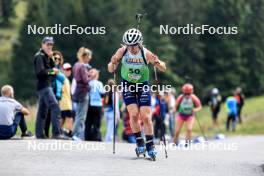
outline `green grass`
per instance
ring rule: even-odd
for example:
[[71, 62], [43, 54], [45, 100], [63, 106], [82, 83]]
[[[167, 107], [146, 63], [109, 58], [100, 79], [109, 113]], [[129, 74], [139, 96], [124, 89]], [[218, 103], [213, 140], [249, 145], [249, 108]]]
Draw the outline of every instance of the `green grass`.
[[[221, 107], [221, 111], [218, 118], [220, 126], [220, 132], [229, 135], [238, 135], [259, 134], [264, 134], [264, 108], [262, 107], [264, 103], [264, 96], [259, 96], [261, 97], [257, 97], [246, 99], [245, 104], [242, 111], [242, 116], [243, 122], [242, 124], [238, 124], [237, 127], [236, 132], [226, 132], [225, 129], [225, 124], [227, 117], [227, 112], [225, 108], [224, 103]], [[217, 129], [212, 129], [212, 124], [211, 113], [209, 107], [205, 106], [202, 111], [197, 114], [197, 116], [199, 119], [202, 127], [205, 132], [209, 137], [214, 135], [219, 132]], [[195, 133], [200, 133], [200, 130], [197, 122], [196, 122], [194, 130]]]
[[[249, 135], [264, 134], [264, 108], [260, 107], [264, 104], [264, 96], [259, 96], [261, 97], [257, 97], [246, 99], [244, 108], [242, 113], [244, 121], [242, 125], [238, 124], [236, 132], [225, 132], [225, 125], [227, 113], [223, 104], [219, 116], [219, 121], [221, 132], [227, 135]], [[216, 133], [220, 132], [216, 129], [212, 129], [212, 124], [210, 110], [208, 106], [204, 106], [201, 112], [197, 113], [197, 118], [199, 118], [202, 127], [207, 137], [213, 137]], [[35, 131], [35, 120], [37, 111], [36, 106], [28, 106], [32, 114], [27, 118], [28, 129], [33, 132]], [[200, 130], [197, 121], [194, 128], [194, 136], [201, 135], [201, 131]], [[103, 116], [102, 121], [101, 131], [103, 136], [104, 136], [106, 132], [105, 119]], [[123, 124], [121, 120], [119, 124], [118, 132], [120, 139], [122, 134]], [[185, 131], [185, 127], [182, 130], [183, 133]], [[17, 133], [20, 134], [20, 131]]]
[[[29, 131], [34, 132], [35, 132], [35, 123], [37, 111], [37, 107], [35, 106], [26, 106], [28, 107], [30, 111], [30, 115], [26, 117], [27, 126]], [[102, 122], [101, 129], [102, 136], [105, 136], [106, 132], [106, 122], [104, 117], [102, 117], [102, 121], [100, 122]], [[118, 135], [121, 136], [123, 127], [123, 125], [122, 121], [120, 121], [118, 131]], [[19, 136], [21, 133], [20, 128], [18, 131]]]

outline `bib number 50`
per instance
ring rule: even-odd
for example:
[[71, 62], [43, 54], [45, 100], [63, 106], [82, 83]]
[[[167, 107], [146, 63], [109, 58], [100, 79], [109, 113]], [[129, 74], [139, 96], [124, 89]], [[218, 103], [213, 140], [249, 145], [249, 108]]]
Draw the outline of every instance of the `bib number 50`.
[[130, 68], [129, 71], [129, 73], [134, 74], [139, 74], [140, 73], [140, 69], [134, 69]]

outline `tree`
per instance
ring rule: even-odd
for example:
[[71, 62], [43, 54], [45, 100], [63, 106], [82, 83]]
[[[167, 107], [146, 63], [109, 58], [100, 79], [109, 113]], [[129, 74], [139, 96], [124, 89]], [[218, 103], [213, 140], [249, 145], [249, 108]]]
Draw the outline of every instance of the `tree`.
[[14, 4], [13, 0], [0, 0], [0, 24], [8, 24], [9, 22], [10, 17], [14, 16]]
[[203, 82], [208, 87], [218, 87], [224, 95], [230, 95], [235, 87], [240, 85], [242, 81], [242, 76], [246, 71], [241, 54], [242, 50], [240, 46], [240, 39], [244, 34], [244, 30], [243, 26], [245, 23], [245, 19], [248, 13], [246, 9], [247, 5], [246, 1], [229, 0], [223, 1], [219, 0], [215, 0], [208, 14], [207, 22], [210, 26], [219, 27], [238, 27], [238, 34], [234, 35], [221, 35], [217, 34], [211, 35], [208, 33], [202, 38], [206, 46], [204, 49], [205, 57], [204, 65], [207, 73]]
[[12, 61], [11, 59], [12, 71], [11, 75], [12, 81], [12, 85], [14, 85], [15, 90], [17, 97], [22, 99], [31, 101], [35, 99], [36, 91], [36, 78], [34, 74], [34, 55], [40, 47], [42, 37], [37, 35], [28, 35], [27, 30], [27, 25], [32, 25], [36, 24], [37, 25], [42, 26], [46, 24], [46, 18], [45, 14], [46, 14], [45, 8], [47, 4], [44, 0], [35, 1], [31, 0], [28, 3], [28, 12], [25, 20], [20, 30], [18, 39], [13, 46]]
[[263, 71], [264, 65], [264, 41], [263, 37], [264, 25], [263, 23], [264, 19], [264, 0], [254, 0], [250, 1], [247, 10], [249, 13], [246, 18], [246, 22], [244, 26], [244, 34], [241, 38], [242, 54], [241, 53], [244, 63], [243, 63], [247, 70], [242, 76], [243, 77], [242, 84], [245, 89], [245, 92], [249, 95], [260, 95], [264, 90], [264, 69]]

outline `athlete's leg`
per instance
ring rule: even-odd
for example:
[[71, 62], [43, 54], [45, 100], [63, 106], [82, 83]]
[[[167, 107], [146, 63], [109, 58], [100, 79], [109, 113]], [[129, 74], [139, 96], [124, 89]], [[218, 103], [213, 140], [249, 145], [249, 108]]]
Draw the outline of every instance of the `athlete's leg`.
[[181, 128], [182, 128], [184, 121], [184, 119], [183, 121], [179, 115], [176, 117], [175, 124], [175, 132], [173, 140], [174, 143], [178, 142], [179, 137]]
[[144, 125], [144, 129], [145, 135], [153, 135], [153, 125], [151, 117], [152, 117], [151, 114], [151, 107], [149, 106], [141, 106], [140, 109], [140, 116], [142, 119]]
[[133, 133], [140, 132], [141, 128], [140, 130], [139, 119], [139, 112], [137, 104], [131, 104], [127, 106], [128, 114], [129, 112], [130, 121], [130, 125], [132, 129]]
[[194, 125], [195, 119], [196, 118], [192, 116], [190, 117], [189, 118], [186, 122], [187, 132], [186, 136], [186, 140], [191, 140], [192, 134], [192, 130]]
[[143, 147], [145, 146], [143, 136], [142, 138], [141, 130], [139, 122], [139, 112], [138, 105], [133, 103], [134, 104], [127, 105], [127, 109], [130, 117], [130, 125], [135, 136], [137, 145], [139, 147]]
[[154, 143], [153, 126], [151, 112], [151, 107], [149, 106], [141, 106], [140, 109], [140, 116], [143, 122], [144, 127], [144, 131], [146, 139], [146, 150], [148, 151], [148, 155], [151, 156], [155, 156], [156, 154], [154, 147]]

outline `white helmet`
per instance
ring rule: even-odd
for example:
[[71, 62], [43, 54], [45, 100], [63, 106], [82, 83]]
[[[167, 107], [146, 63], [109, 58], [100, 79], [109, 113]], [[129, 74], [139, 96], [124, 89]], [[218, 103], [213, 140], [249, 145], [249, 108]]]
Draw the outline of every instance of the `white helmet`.
[[123, 38], [123, 43], [127, 45], [133, 45], [138, 44], [143, 42], [143, 38], [142, 34], [138, 29], [134, 28], [128, 30], [124, 33]]
[[213, 88], [212, 90], [212, 94], [216, 95], [219, 94], [219, 90], [217, 88]]

